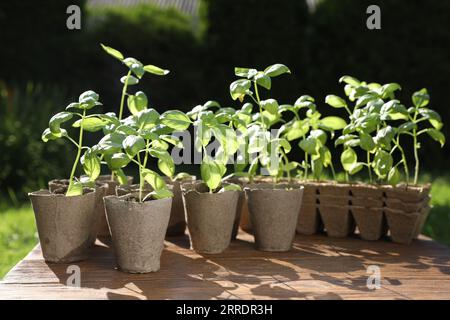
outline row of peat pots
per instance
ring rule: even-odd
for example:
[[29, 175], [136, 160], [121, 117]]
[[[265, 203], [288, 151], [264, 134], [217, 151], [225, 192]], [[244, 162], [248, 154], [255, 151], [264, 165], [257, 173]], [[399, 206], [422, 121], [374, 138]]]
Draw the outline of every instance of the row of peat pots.
[[[102, 176], [97, 182], [95, 188], [86, 188], [82, 196], [65, 196], [68, 180], [54, 180], [49, 183], [49, 189], [31, 193], [30, 197], [35, 214], [37, 227], [44, 257], [47, 262], [67, 263], [86, 259], [97, 237], [111, 237], [119, 268], [123, 271], [134, 273], [158, 271], [165, 237], [184, 236], [187, 224], [192, 249], [203, 254], [215, 254], [223, 252], [236, 237], [239, 227], [254, 234], [257, 249], [264, 251], [290, 251], [296, 233], [313, 234], [325, 230], [329, 236], [344, 237], [353, 233], [358, 226], [360, 237], [367, 240], [378, 240], [389, 232], [393, 241], [407, 244], [419, 234], [429, 211], [429, 187], [377, 186], [358, 184], [340, 184], [321, 182], [271, 184], [262, 179], [250, 184], [240, 179], [228, 182], [238, 183], [243, 187], [243, 191], [225, 188], [212, 194], [205, 185], [193, 177], [183, 181], [168, 181], [174, 194], [173, 198], [137, 202], [139, 186], [133, 184], [130, 176], [129, 185], [120, 186], [108, 176]], [[153, 191], [146, 185], [143, 193]]]
[[[302, 202], [297, 222], [296, 230], [298, 234], [311, 235], [324, 232], [331, 237], [346, 237], [354, 235], [356, 231], [360, 238], [371, 241], [385, 239], [388, 234], [393, 242], [404, 244], [410, 244], [412, 240], [418, 237], [425, 223], [431, 208], [430, 203], [430, 185], [414, 186], [401, 184], [396, 186], [386, 185], [374, 185], [359, 183], [349, 184], [343, 183], [306, 181], [301, 183], [304, 187]], [[241, 222], [241, 228], [249, 232], [253, 229], [251, 218], [243, 207]]]

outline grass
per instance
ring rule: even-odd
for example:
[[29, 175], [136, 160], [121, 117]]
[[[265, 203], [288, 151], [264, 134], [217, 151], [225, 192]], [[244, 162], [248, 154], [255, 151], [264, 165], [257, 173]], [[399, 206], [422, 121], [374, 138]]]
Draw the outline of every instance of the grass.
[[[19, 208], [12, 208], [0, 213], [0, 279], [19, 261], [33, 248], [38, 241], [33, 213], [30, 206], [24, 206]], [[425, 177], [424, 181], [433, 181], [433, 186], [431, 191], [433, 208], [422, 232], [439, 242], [450, 246], [450, 174], [433, 179], [429, 176]]]
[[34, 247], [38, 241], [33, 212], [30, 206], [24, 206], [19, 208], [13, 208], [1, 211], [0, 212], [0, 279], [2, 279], [6, 273]]

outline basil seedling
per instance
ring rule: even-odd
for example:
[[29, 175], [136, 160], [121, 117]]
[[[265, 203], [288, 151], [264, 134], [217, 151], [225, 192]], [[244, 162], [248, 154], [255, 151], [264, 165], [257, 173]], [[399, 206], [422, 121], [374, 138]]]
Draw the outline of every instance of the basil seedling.
[[[242, 102], [247, 95], [257, 106], [259, 112], [255, 112], [248, 120], [246, 124], [246, 134], [248, 137], [248, 145], [246, 149], [249, 154], [257, 154], [253, 159], [249, 159], [250, 165], [247, 172], [250, 182], [252, 182], [256, 173], [258, 166], [266, 168], [275, 182], [286, 172], [290, 179], [290, 171], [296, 167], [296, 163], [290, 163], [287, 154], [291, 149], [291, 145], [286, 139], [279, 136], [279, 130], [277, 135], [272, 136], [270, 130], [271, 127], [282, 120], [281, 114], [278, 102], [274, 99], [268, 99], [262, 100], [260, 96], [260, 87], [270, 91], [273, 78], [290, 72], [289, 68], [282, 64], [275, 64], [268, 67], [263, 71], [259, 71], [253, 68], [235, 68], [235, 75], [241, 78], [230, 84], [230, 94], [233, 100], [238, 100]], [[252, 110], [252, 104], [245, 104], [241, 110], [247, 109]]]
[[[93, 181], [100, 175], [100, 160], [91, 149], [83, 145], [83, 137], [84, 131], [88, 131], [92, 132], [100, 129], [103, 125], [103, 121], [99, 118], [87, 116], [87, 111], [97, 106], [102, 105], [99, 101], [99, 95], [93, 91], [89, 90], [81, 94], [78, 101], [72, 103], [67, 106], [65, 111], [56, 114], [49, 120], [49, 128], [45, 129], [42, 135], [42, 140], [45, 142], [61, 138], [65, 138], [74, 144], [77, 149], [75, 160], [71, 172], [69, 180], [69, 185], [65, 196], [73, 196], [82, 195], [83, 191], [83, 184], [79, 181], [75, 181], [75, 174], [78, 163], [80, 160], [82, 149], [86, 150], [81, 162], [82, 162], [85, 173], [89, 176], [89, 180]], [[66, 129], [61, 128], [61, 125], [76, 117], [80, 118], [71, 125], [79, 129], [78, 141], [70, 137]]]
[[[101, 154], [105, 162], [108, 166], [110, 170], [117, 173], [120, 181], [126, 179], [122, 169], [132, 163], [138, 166], [139, 174], [139, 201], [142, 202], [151, 197], [158, 199], [174, 196], [167, 186], [163, 178], [155, 171], [148, 169], [147, 165], [150, 158], [156, 159], [159, 170], [165, 175], [171, 178], [174, 178], [175, 168], [174, 163], [172, 158], [168, 151], [169, 143], [182, 148], [182, 143], [176, 137], [171, 134], [175, 131], [187, 130], [191, 122], [187, 116], [180, 111], [174, 110], [168, 111], [160, 115], [155, 109], [150, 108], [139, 111], [136, 115], [132, 115], [122, 120], [120, 120], [111, 114], [104, 118], [110, 125], [110, 131], [91, 149], [95, 152]], [[152, 187], [153, 191], [146, 195], [142, 195], [146, 181]]]

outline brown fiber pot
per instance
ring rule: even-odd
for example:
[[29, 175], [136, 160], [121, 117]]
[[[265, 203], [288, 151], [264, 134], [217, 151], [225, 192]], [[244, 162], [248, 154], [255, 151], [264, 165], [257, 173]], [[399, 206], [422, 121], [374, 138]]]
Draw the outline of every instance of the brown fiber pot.
[[346, 237], [352, 233], [355, 228], [355, 224], [353, 218], [351, 214], [348, 206], [319, 204], [319, 208], [320, 216], [323, 223], [328, 236], [335, 237]]
[[[242, 218], [242, 214], [244, 210], [243, 207], [244, 205], [247, 206], [245, 195], [244, 191], [240, 191], [239, 194], [238, 203], [236, 209], [236, 213], [234, 222], [233, 227], [231, 239], [235, 240], [239, 231], [239, 227], [241, 223]], [[248, 182], [246, 178], [235, 177], [232, 177], [227, 179], [226, 178], [226, 182], [239, 185], [242, 189], [243, 190], [245, 186]], [[248, 217], [248, 210], [246, 210], [246, 218], [247, 220], [246, 224], [249, 224]], [[250, 225], [248, 229], [252, 229]]]
[[104, 198], [105, 205], [112, 236], [112, 240], [119, 268], [124, 272], [133, 273], [146, 273], [158, 271], [160, 268], [160, 259], [164, 244], [164, 240], [170, 216], [172, 198], [157, 200], [151, 200], [141, 203], [135, 201], [131, 195], [126, 195], [121, 197], [115, 196], [108, 196]]
[[249, 208], [249, 213], [254, 233], [256, 245], [258, 250], [267, 251], [283, 252], [291, 249], [295, 235], [295, 231], [300, 210], [304, 187], [299, 185], [277, 184], [278, 185], [268, 184], [254, 184], [245, 188], [245, 193]]
[[394, 242], [405, 244], [410, 244], [414, 238], [416, 233], [417, 228], [420, 223], [420, 212], [409, 213], [399, 210], [392, 209], [385, 207], [384, 210], [390, 232], [390, 236]]
[[[106, 195], [116, 195], [116, 188], [119, 184], [117, 180], [112, 181], [111, 179], [111, 175], [102, 175], [97, 178], [97, 181], [104, 183], [108, 184], [107, 185]], [[109, 237], [111, 236], [107, 221], [106, 212], [101, 218], [98, 224], [98, 233], [97, 231], [98, 237], [110, 238]], [[129, 186], [133, 183], [133, 177], [131, 176], [127, 176], [127, 180]]]
[[171, 212], [169, 224], [166, 236], [172, 237], [173, 236], [181, 236], [185, 234], [186, 226], [185, 214], [184, 209], [183, 201], [182, 197], [181, 184], [186, 183], [191, 183], [195, 182], [196, 178], [195, 176], [189, 176], [191, 177], [180, 180], [171, 180], [167, 177], [165, 177], [165, 182], [173, 186], [173, 191], [174, 195], [173, 200]]
[[229, 191], [214, 193], [209, 193], [208, 189], [204, 183], [198, 182], [195, 183], [182, 185], [182, 192], [186, 215], [187, 224], [189, 231], [192, 249], [200, 253], [213, 254], [221, 253], [229, 246], [239, 197], [239, 191]]
[[360, 237], [365, 240], [378, 240], [387, 233], [387, 228], [385, 219], [383, 209], [382, 207], [373, 207], [355, 206], [351, 206], [350, 209], [352, 215], [355, 221], [359, 231]]
[[[97, 238], [98, 228], [99, 230], [99, 225], [105, 215], [105, 211], [104, 207], [103, 198], [106, 194], [107, 188], [107, 184], [98, 181], [95, 183], [96, 197], [96, 202], [94, 210], [94, 217], [95, 215], [94, 222], [92, 228], [89, 242], [91, 247], [94, 245]], [[59, 189], [66, 189], [69, 184], [70, 180], [68, 179], [53, 179], [48, 184], [50, 192], [53, 192]]]
[[35, 214], [36, 223], [42, 250], [45, 261], [57, 263], [68, 263], [83, 260], [87, 258], [87, 252], [90, 245], [91, 237], [95, 216], [96, 193], [94, 189], [85, 189], [83, 195], [67, 197], [63, 194], [53, 193], [47, 190], [36, 191], [28, 194]]

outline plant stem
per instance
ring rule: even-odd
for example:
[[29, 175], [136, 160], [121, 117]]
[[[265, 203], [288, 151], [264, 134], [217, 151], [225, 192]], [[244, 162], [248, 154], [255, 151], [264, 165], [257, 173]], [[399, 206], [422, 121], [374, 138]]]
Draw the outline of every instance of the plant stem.
[[402, 160], [405, 172], [406, 180], [407, 184], [409, 184], [409, 170], [408, 165], [406, 160], [406, 156], [404, 150], [401, 146], [399, 140], [399, 136], [397, 136], [397, 139], [396, 144], [400, 151], [401, 152]]
[[265, 124], [263, 119], [262, 108], [260, 104], [260, 100], [258, 88], [256, 81], [254, 81], [255, 95], [256, 93], [257, 102], [259, 107], [260, 113], [260, 123], [263, 129], [264, 131], [265, 129]]
[[139, 202], [142, 202], [142, 193], [144, 185], [144, 181], [142, 173], [143, 166], [142, 166], [140, 158], [140, 154], [138, 152], [137, 156], [139, 165]]
[[76, 169], [81, 155], [81, 151], [83, 140], [83, 121], [85, 117], [86, 113], [86, 111], [84, 108], [83, 113], [81, 119], [79, 135], [77, 150], [77, 154], [72, 168], [69, 180], [69, 184], [68, 191], [70, 190], [73, 185], [74, 181], [73, 181]]
[[417, 138], [416, 129], [414, 129], [413, 132], [413, 142], [414, 148], [415, 166], [414, 182], [415, 186], [418, 182], [419, 168], [419, 158], [418, 153]]
[[305, 180], [309, 179], [308, 178], [308, 153], [305, 152]]
[[330, 167], [332, 172], [333, 180], [336, 181], [337, 181], [335, 171], [334, 166], [331, 160], [330, 165]]
[[127, 92], [128, 82], [129, 78], [131, 74], [131, 70], [130, 70], [127, 75], [125, 81], [122, 92], [121, 100], [120, 104], [119, 115], [119, 120], [121, 120], [123, 115], [123, 109], [125, 96]]
[[369, 176], [369, 182], [371, 183], [373, 182], [371, 169], [370, 166], [370, 153], [371, 152], [367, 151], [367, 165]]

